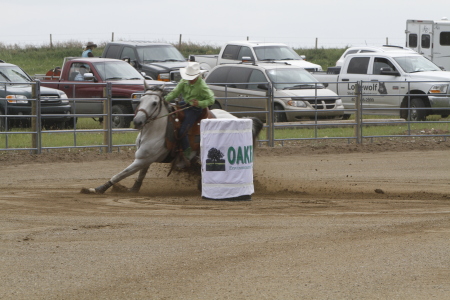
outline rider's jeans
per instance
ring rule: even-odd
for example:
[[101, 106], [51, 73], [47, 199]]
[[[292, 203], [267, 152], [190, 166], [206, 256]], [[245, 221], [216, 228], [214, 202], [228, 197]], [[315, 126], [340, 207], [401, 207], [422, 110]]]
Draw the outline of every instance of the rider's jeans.
[[181, 137], [181, 144], [183, 151], [190, 147], [188, 136], [188, 131], [201, 115], [203, 109], [199, 107], [196, 107], [192, 106], [190, 107], [184, 111], [184, 119], [179, 132]]

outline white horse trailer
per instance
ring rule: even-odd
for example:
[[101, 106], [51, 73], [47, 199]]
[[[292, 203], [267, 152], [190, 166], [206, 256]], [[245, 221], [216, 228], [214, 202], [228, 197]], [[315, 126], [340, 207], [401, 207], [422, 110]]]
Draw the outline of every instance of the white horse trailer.
[[445, 70], [450, 71], [450, 21], [446, 18], [438, 21], [426, 20], [407, 20], [405, 34], [406, 32], [406, 46], [416, 51], [432, 61], [437, 65], [444, 68]]

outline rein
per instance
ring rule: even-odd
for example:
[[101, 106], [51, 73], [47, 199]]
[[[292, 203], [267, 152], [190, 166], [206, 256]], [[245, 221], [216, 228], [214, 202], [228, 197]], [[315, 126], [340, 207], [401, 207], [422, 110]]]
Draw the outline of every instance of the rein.
[[[160, 94], [156, 93], [145, 93], [148, 95], [157, 95], [159, 98], [159, 109], [152, 112], [153, 113], [149, 115], [147, 111], [145, 109], [141, 108], [137, 109], [135, 113], [135, 115], [140, 111], [144, 113], [146, 116], [146, 120], [143, 124], [147, 124], [151, 122], [161, 118], [166, 117], [189, 108], [189, 106], [187, 106], [181, 109], [176, 110], [167, 114], [160, 116], [158, 116], [161, 111], [163, 98]], [[153, 117], [153, 116], [156, 111], [157, 111], [156, 116]]]
[[[143, 123], [146, 124], [157, 119], [162, 117], [163, 116], [159, 117], [158, 116], [162, 109], [162, 103], [163, 99], [161, 95], [157, 93], [146, 93], [146, 95], [155, 95], [159, 97], [159, 105], [158, 109], [153, 111], [149, 116], [149, 114], [145, 109], [141, 108], [137, 107], [139, 108], [135, 111], [135, 115], [139, 112], [143, 112], [146, 116], [146, 121]], [[156, 113], [156, 114], [154, 117], [153, 115]]]

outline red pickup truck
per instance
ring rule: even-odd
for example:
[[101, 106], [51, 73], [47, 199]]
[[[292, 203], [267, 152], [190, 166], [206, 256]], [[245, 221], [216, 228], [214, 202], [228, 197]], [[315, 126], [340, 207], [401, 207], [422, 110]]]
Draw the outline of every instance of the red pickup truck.
[[[126, 114], [133, 114], [136, 103], [131, 101], [132, 94], [138, 92], [144, 92], [144, 76], [129, 64], [121, 60], [102, 58], [65, 58], [62, 69], [55, 68], [54, 72], [49, 72], [45, 75], [36, 75], [34, 79], [40, 79], [43, 86], [54, 88], [66, 92], [75, 114], [103, 114], [104, 90], [107, 82], [112, 82], [112, 114], [117, 114], [112, 119], [112, 124], [113, 128], [128, 128], [133, 118], [132, 116], [119, 116]], [[165, 84], [161, 81], [147, 80], [148, 85], [157, 84]]]

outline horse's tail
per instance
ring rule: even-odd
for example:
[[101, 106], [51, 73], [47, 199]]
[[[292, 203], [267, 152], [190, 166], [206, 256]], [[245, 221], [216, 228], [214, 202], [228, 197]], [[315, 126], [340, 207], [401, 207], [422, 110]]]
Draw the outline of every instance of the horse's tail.
[[253, 117], [247, 117], [247, 118], [252, 120], [253, 124], [252, 130], [253, 140], [253, 146], [256, 147], [257, 141], [260, 133], [263, 128], [264, 124], [263, 123], [259, 118]]

